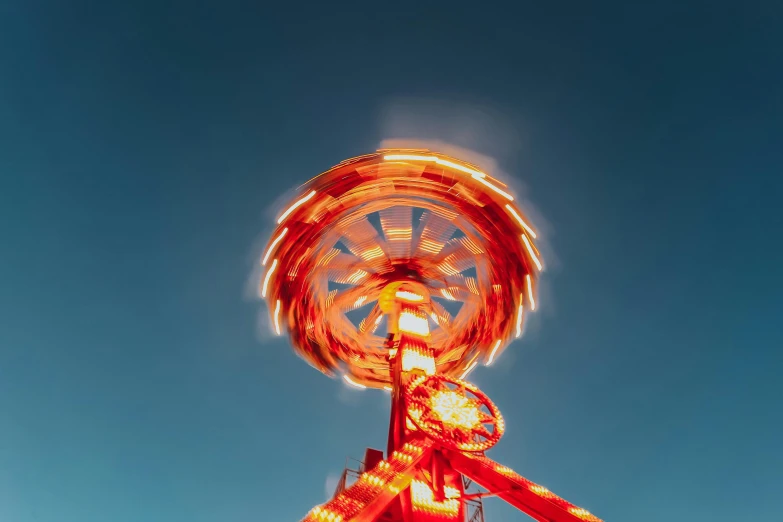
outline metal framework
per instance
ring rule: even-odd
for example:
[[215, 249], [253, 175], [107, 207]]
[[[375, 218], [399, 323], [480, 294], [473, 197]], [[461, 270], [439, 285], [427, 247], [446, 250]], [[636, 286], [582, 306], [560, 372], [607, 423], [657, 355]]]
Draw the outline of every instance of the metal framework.
[[[346, 467], [331, 501], [312, 509], [303, 520], [310, 522], [372, 522], [484, 521], [482, 496], [498, 496], [536, 520], [552, 522], [601, 522], [598, 518], [486, 457], [484, 453], [498, 442], [506, 428], [500, 410], [475, 385], [463, 380], [478, 363], [493, 364], [510, 341], [522, 334], [526, 310], [536, 310], [536, 281], [543, 264], [534, 243], [536, 233], [517, 206], [508, 188], [473, 165], [427, 150], [381, 150], [376, 153], [347, 160], [305, 184], [299, 197], [278, 217], [277, 228], [260, 261], [265, 270], [259, 284], [259, 294], [268, 301], [276, 334], [287, 332], [297, 353], [315, 368], [330, 376], [339, 375], [352, 387], [386, 389], [392, 397], [387, 451], [369, 450], [356, 470]], [[487, 491], [474, 492], [476, 484]]]

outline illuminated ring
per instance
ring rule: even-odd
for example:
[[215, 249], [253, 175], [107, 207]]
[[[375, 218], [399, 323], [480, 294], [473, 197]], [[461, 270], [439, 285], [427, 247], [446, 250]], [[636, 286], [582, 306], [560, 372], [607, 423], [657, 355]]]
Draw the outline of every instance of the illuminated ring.
[[535, 287], [542, 260], [532, 241], [536, 236], [505, 185], [466, 163], [433, 152], [394, 149], [347, 160], [303, 185], [296, 199], [279, 215], [277, 226], [263, 254], [259, 292], [267, 301], [276, 333], [288, 332], [295, 351], [314, 367], [330, 376], [341, 372], [352, 384], [381, 388], [391, 384], [386, 348], [384, 316], [376, 302], [382, 290], [395, 281], [413, 281], [424, 285], [432, 299], [429, 345], [435, 358], [437, 372], [461, 377], [479, 362], [491, 363], [511, 339], [523, 333], [524, 311], [535, 309]]
[[489, 398], [474, 385], [465, 381], [436, 374], [417, 378], [407, 386], [405, 397], [408, 417], [418, 429], [432, 439], [450, 449], [469, 452], [482, 452], [495, 445], [502, 436], [505, 429], [503, 418], [499, 410]]

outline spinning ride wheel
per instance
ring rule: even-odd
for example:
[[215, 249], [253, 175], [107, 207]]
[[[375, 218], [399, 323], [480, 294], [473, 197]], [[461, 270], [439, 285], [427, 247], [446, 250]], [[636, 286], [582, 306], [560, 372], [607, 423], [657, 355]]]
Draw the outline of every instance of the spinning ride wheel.
[[262, 261], [267, 270], [261, 284], [261, 294], [269, 301], [277, 334], [287, 329], [297, 352], [312, 365], [329, 376], [340, 371], [351, 384], [381, 388], [391, 384], [385, 335], [390, 329], [377, 298], [390, 283], [406, 281], [422, 285], [431, 297], [428, 319], [431, 335], [427, 342], [436, 362], [437, 373], [461, 377], [479, 362], [491, 363], [511, 338], [521, 336], [525, 309], [535, 309], [536, 276], [542, 262], [533, 242], [536, 234], [502, 183], [464, 162], [428, 151], [414, 150], [386, 150], [343, 162], [301, 187], [304, 195], [283, 212]]

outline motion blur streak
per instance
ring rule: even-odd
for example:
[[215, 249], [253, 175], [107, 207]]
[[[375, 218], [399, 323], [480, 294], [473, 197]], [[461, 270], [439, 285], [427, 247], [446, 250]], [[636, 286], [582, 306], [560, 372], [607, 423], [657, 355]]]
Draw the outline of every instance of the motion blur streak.
[[491, 352], [487, 362], [486, 365], [488, 366], [492, 364], [495, 357], [495, 355], [500, 346], [503, 340], [499, 339], [498, 339], [495, 344]]
[[272, 242], [269, 246], [263, 258], [262, 262], [262, 266], [265, 266], [267, 262], [269, 257], [276, 247], [279, 242], [284, 238], [288, 231], [288, 227], [286, 227]]
[[276, 334], [279, 335], [281, 334], [281, 330], [280, 326], [279, 317], [281, 306], [281, 301], [279, 298], [276, 302], [276, 304], [274, 314], [274, 325]]
[[530, 234], [533, 239], [537, 238], [537, 234], [535, 232], [521, 217], [511, 204], [506, 204], [505, 207], [519, 223], [523, 228], [525, 230]]
[[343, 378], [346, 383], [353, 387], [360, 389], [366, 389], [366, 386], [363, 385], [354, 381], [347, 375], [343, 375]]
[[531, 309], [533, 312], [536, 308], [536, 305], [532, 286], [532, 282], [531, 278], [528, 273], [525, 277], [527, 286], [528, 296], [531, 305]]
[[303, 197], [294, 203], [278, 218], [277, 223], [280, 224], [295, 210], [300, 206], [308, 201], [314, 197], [317, 191], [312, 190], [309, 194]]
[[519, 305], [517, 313], [516, 324], [516, 337], [519, 338], [522, 334], [523, 310], [524, 312], [523, 306], [524, 294], [520, 294], [519, 299]]
[[264, 278], [261, 296], [265, 298], [267, 294], [269, 282], [272, 275], [277, 267], [278, 261], [277, 259], [274, 259], [272, 265], [268, 270]]
[[526, 235], [522, 234], [522, 239], [527, 250], [532, 259], [537, 267], [539, 271], [543, 268], [541, 263], [535, 253], [531, 244]]
[[513, 202], [513, 196], [497, 187], [482, 177], [474, 176], [473, 177], [483, 184], [490, 188], [492, 190], [501, 195], [507, 199]]

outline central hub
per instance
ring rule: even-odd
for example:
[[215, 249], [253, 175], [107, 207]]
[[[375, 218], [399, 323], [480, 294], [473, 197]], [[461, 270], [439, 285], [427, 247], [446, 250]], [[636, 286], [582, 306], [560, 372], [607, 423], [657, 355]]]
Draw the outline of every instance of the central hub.
[[430, 404], [433, 411], [442, 422], [446, 426], [467, 430], [471, 430], [477, 427], [480, 423], [480, 412], [478, 407], [475, 402], [460, 394], [450, 390], [448, 391], [438, 391], [430, 400]]

